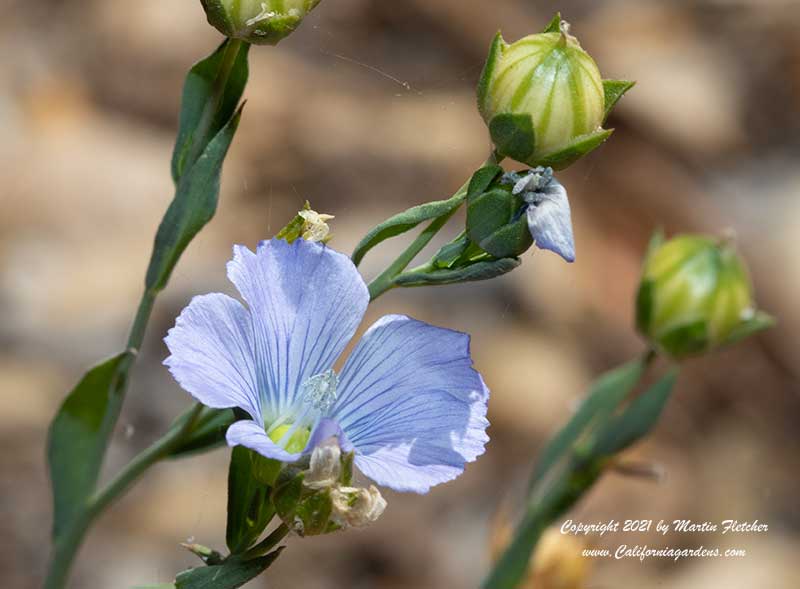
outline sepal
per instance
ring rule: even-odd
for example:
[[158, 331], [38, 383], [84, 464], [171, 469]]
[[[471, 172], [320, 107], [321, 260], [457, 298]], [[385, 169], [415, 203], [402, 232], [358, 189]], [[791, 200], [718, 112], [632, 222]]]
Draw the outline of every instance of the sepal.
[[604, 124], [611, 112], [623, 95], [629, 91], [636, 83], [635, 81], [621, 80], [603, 80], [604, 100], [605, 104], [603, 118]]
[[503, 156], [522, 162], [533, 164], [536, 145], [536, 136], [532, 116], [527, 113], [501, 113], [492, 117], [489, 122], [490, 135], [498, 153]]
[[560, 170], [564, 169], [582, 157], [586, 155], [598, 147], [610, 137], [615, 129], [602, 129], [595, 132], [577, 137], [564, 148], [556, 152], [542, 155], [537, 161], [537, 165], [550, 167], [556, 170]]

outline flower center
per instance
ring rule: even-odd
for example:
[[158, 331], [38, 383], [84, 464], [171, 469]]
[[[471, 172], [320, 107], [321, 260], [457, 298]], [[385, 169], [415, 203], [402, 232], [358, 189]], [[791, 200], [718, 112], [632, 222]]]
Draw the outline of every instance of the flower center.
[[266, 433], [272, 441], [290, 453], [298, 453], [305, 449], [312, 431], [321, 417], [329, 411], [337, 399], [338, 376], [332, 368], [324, 372], [314, 375], [305, 380], [300, 387], [299, 396], [300, 403], [295, 405], [287, 410], [279, 417], [265, 424]]
[[273, 429], [268, 433], [268, 437], [275, 443], [282, 447], [289, 453], [298, 453], [304, 451], [311, 433], [309, 429], [305, 427], [299, 427], [295, 428], [293, 424], [284, 424]]

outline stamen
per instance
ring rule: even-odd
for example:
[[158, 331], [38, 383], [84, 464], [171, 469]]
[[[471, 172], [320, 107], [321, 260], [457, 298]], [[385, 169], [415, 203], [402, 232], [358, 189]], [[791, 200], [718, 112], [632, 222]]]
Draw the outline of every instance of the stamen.
[[336, 373], [332, 368], [322, 373], [309, 377], [301, 386], [301, 394], [304, 401], [324, 414], [331, 409], [337, 398], [337, 388], [339, 379]]

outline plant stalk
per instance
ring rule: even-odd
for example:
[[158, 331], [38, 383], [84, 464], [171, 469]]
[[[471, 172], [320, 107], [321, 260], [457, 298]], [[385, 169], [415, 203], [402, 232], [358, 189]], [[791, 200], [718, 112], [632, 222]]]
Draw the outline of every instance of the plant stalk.
[[[198, 403], [192, 409], [183, 425], [169, 432], [132, 460], [107, 487], [90, 498], [81, 514], [74, 519], [54, 544], [44, 589], [62, 589], [66, 585], [73, 562], [88, 530], [96, 518], [115, 500], [125, 492], [147, 469], [169, 453], [192, 429], [202, 409]], [[109, 406], [104, 426], [108, 432], [112, 431], [120, 416], [128, 383], [128, 375], [144, 340], [146, 330], [159, 289], [147, 288], [142, 296], [132, 325], [126, 348], [131, 352], [130, 359], [120, 365], [114, 387], [110, 392]], [[193, 162], [199, 155], [197, 151], [210, 130], [220, 106], [224, 91], [243, 42], [238, 40], [231, 40], [226, 48], [213, 88], [211, 99], [206, 103], [197, 131], [199, 140], [195, 142], [188, 161]]]
[[51, 564], [43, 589], [59, 589], [65, 586], [71, 566], [85, 535], [95, 518], [117, 499], [151, 466], [166, 456], [181, 443], [192, 430], [203, 408], [201, 404], [196, 404], [190, 410], [185, 421], [180, 427], [176, 427], [139, 454], [103, 489], [90, 498], [84, 511], [76, 518], [55, 543]]
[[[459, 205], [455, 207], [449, 212], [433, 220], [413, 242], [387, 268], [368, 285], [370, 303], [389, 290], [395, 287], [395, 280], [450, 219], [460, 207], [466, 197], [471, 179], [468, 179], [448, 200], [460, 200]], [[482, 167], [499, 163], [503, 158], [494, 151], [481, 166]]]

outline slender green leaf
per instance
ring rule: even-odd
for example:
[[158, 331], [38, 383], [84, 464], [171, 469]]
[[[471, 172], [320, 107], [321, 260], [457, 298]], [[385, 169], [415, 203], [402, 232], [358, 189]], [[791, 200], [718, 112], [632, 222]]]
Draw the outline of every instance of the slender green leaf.
[[[171, 164], [173, 180], [177, 184], [186, 169], [190, 168], [194, 162], [189, 160], [192, 154], [199, 155], [204, 151], [209, 140], [217, 135], [232, 117], [240, 101], [248, 79], [248, 55], [249, 45], [233, 45], [234, 41], [227, 39], [214, 53], [194, 65], [189, 72], [184, 84], [178, 133]], [[215, 85], [220, 83], [220, 71], [228, 74], [223, 76], [225, 83], [215, 104], [213, 98], [216, 89]], [[210, 118], [207, 122], [207, 130], [201, 128], [204, 116]], [[236, 51], [233, 64], [226, 64], [234, 50]]]
[[54, 514], [53, 537], [58, 537], [67, 524], [86, 507], [87, 501], [94, 491], [113, 424], [110, 419], [114, 403], [121, 397], [122, 379], [126, 378], [124, 368], [132, 355], [126, 352], [103, 362], [87, 372], [66, 398], [50, 426], [48, 440], [48, 459], [54, 499]]
[[602, 375], [594, 384], [585, 399], [570, 420], [549, 442], [542, 452], [532, 474], [530, 481], [529, 488], [537, 484], [556, 462], [571, 450], [584, 433], [602, 423], [613, 413], [641, 378], [644, 367], [642, 360], [635, 360]]
[[169, 458], [179, 458], [212, 450], [224, 444], [227, 428], [237, 419], [231, 409], [216, 409], [204, 408], [203, 412], [198, 420], [198, 424], [187, 438], [169, 454]]
[[603, 123], [608, 117], [612, 110], [625, 93], [629, 91], [637, 82], [624, 80], [603, 80], [604, 98], [604, 110]]
[[406, 272], [398, 276], [394, 281], [396, 285], [403, 287], [430, 286], [450, 284], [491, 279], [507, 273], [519, 266], [521, 262], [516, 258], [502, 258], [504, 259], [481, 261], [472, 263], [467, 266], [449, 269], [437, 269], [413, 271]]
[[252, 451], [242, 446], [235, 446], [231, 454], [228, 483], [228, 511], [226, 535], [226, 542], [232, 554], [244, 552], [253, 545], [269, 523], [275, 512], [270, 499], [270, 487], [262, 483], [254, 474], [255, 464]]
[[232, 559], [218, 565], [193, 568], [179, 574], [176, 579], [176, 589], [236, 589], [255, 578], [268, 568], [279, 556], [283, 548], [280, 548], [265, 556], [245, 561]]
[[221, 167], [238, 125], [241, 114], [241, 107], [236, 113], [208, 145], [199, 159], [181, 178], [178, 183], [175, 196], [163, 219], [156, 235], [153, 253], [147, 272], [146, 281], [147, 288], [158, 291], [164, 288], [179, 257], [194, 237], [214, 215], [218, 201]]
[[591, 451], [593, 456], [600, 458], [613, 455], [622, 451], [648, 434], [656, 424], [674, 387], [679, 370], [675, 368], [650, 387], [647, 391], [632, 401], [620, 414], [615, 416], [597, 435], [597, 440], [592, 446]]
[[[610, 458], [648, 434], [657, 422], [673, 388], [677, 375], [677, 370], [672, 371], [621, 410], [619, 406], [640, 376], [643, 367], [631, 363], [602, 377], [604, 394], [597, 392], [588, 399], [569, 423], [548, 446], [533, 476], [535, 484], [530, 491], [526, 512], [509, 546], [482, 585], [483, 589], [514, 589], [518, 586], [527, 570], [531, 555], [543, 531], [575, 504], [598, 480]], [[587, 402], [597, 403], [594, 410], [588, 410]], [[591, 418], [598, 410], [603, 414], [602, 418]]]
[[370, 250], [385, 240], [402, 234], [414, 228], [422, 222], [440, 217], [449, 213], [461, 205], [465, 197], [465, 192], [460, 192], [448, 199], [439, 201], [434, 201], [415, 206], [384, 221], [371, 230], [360, 242], [356, 247], [351, 257], [354, 263], [358, 265]]

